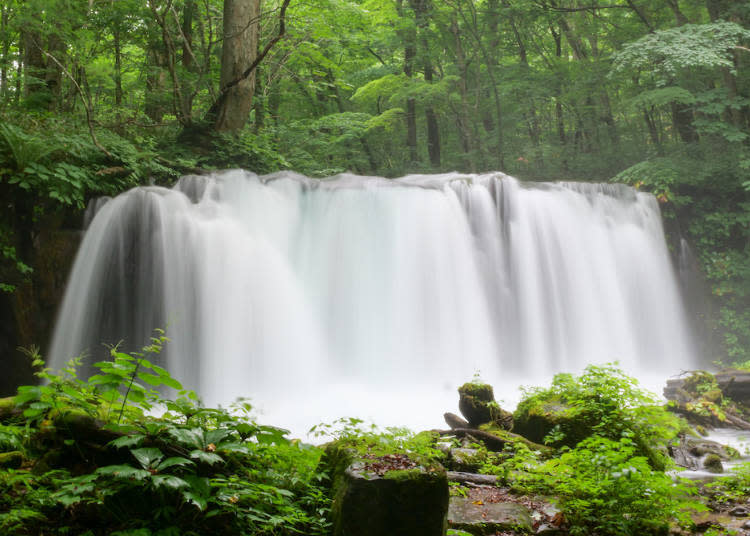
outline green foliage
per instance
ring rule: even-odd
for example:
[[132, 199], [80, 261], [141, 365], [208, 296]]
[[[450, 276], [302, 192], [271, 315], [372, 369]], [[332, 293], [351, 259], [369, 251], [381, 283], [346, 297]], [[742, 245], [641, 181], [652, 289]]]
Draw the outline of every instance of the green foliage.
[[616, 441], [627, 440], [637, 446], [640, 454], [648, 457], [651, 464], [662, 469], [667, 460], [657, 449], [671, 443], [683, 427], [681, 420], [659, 406], [656, 397], [640, 388], [637, 381], [612, 364], [599, 366], [589, 365], [579, 378], [567, 373], [556, 375], [550, 387], [526, 389], [515, 415], [527, 413], [547, 401], [555, 401], [563, 405], [566, 418], [559, 425], [555, 426], [545, 440], [553, 444], [572, 444], [590, 435], [596, 435]]
[[[285, 438], [285, 430], [256, 424], [250, 416], [251, 406], [241, 401], [227, 410], [202, 407], [193, 392], [184, 390], [165, 370], [148, 360], [157, 355], [166, 339], [160, 332], [142, 352], [129, 355], [112, 348], [112, 360], [95, 364], [100, 372], [85, 381], [78, 378], [75, 359], [60, 375], [44, 370], [39, 371], [46, 384], [21, 387], [15, 401], [24, 412], [18, 421], [0, 428], [0, 442], [5, 450], [22, 446], [26, 457], [32, 461], [16, 471], [0, 471], [0, 530], [17, 534], [109, 534], [114, 532], [153, 534], [326, 534], [327, 501], [320, 486], [324, 476], [315, 471], [320, 450]], [[165, 399], [156, 388], [174, 388], [177, 398]], [[153, 412], [158, 408], [166, 412], [157, 417]], [[35, 366], [43, 365], [35, 355]]]
[[571, 535], [599, 534], [617, 536], [631, 536], [637, 534], [667, 534], [670, 523], [675, 521], [684, 526], [691, 525], [690, 512], [705, 508], [689, 498], [697, 492], [695, 486], [685, 481], [674, 481], [672, 477], [651, 467], [648, 459], [638, 455], [639, 446], [626, 436], [616, 440], [595, 435], [584, 440], [572, 449], [536, 468], [540, 476], [535, 485], [536, 490], [553, 494], [558, 498], [560, 506], [571, 526]]
[[735, 23], [722, 21], [709, 24], [688, 24], [677, 27], [650, 33], [639, 39], [623, 46], [622, 50], [616, 54], [613, 68], [614, 72], [626, 70], [644, 70], [657, 74], [657, 85], [664, 86], [671, 80], [689, 70], [694, 76], [697, 69], [714, 69], [722, 67], [733, 69], [732, 50], [743, 41], [750, 39], [750, 31]]

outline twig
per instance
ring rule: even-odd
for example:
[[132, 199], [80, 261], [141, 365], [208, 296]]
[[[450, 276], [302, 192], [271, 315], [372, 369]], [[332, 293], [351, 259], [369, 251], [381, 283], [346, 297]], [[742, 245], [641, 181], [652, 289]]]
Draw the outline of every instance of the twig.
[[39, 45], [35, 43], [37, 47], [41, 50], [43, 54], [53, 61], [61, 70], [73, 83], [83, 103], [86, 113], [86, 117], [90, 135], [94, 145], [108, 157], [113, 160], [117, 160], [97, 139], [94, 129], [92, 115], [92, 107], [89, 94], [88, 100], [81, 87], [69, 71], [51, 54], [42, 49]]

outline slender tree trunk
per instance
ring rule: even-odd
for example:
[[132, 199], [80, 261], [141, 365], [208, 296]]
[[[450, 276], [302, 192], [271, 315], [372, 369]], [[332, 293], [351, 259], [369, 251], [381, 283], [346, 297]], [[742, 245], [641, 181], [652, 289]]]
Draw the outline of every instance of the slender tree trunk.
[[[412, 165], [418, 162], [417, 143], [416, 116], [416, 100], [412, 97], [408, 97], [406, 103], [406, 116], [405, 116], [407, 135], [406, 142], [409, 154], [409, 161]], [[413, 65], [416, 54], [416, 36], [413, 28], [408, 28], [403, 30], [404, 54], [404, 60], [403, 71], [407, 78], [411, 79], [413, 76]], [[399, 16], [403, 17], [403, 10], [401, 0], [397, 1], [397, 11]]]
[[252, 65], [258, 54], [258, 22], [260, 14], [260, 0], [224, 0], [224, 22], [220, 86], [223, 97], [216, 111], [214, 126], [215, 131], [239, 131], [245, 124], [251, 111], [255, 84], [255, 71], [225, 91], [232, 82], [242, 77], [243, 73]]
[[38, 33], [28, 29], [22, 31], [23, 41], [24, 59], [23, 63], [24, 71], [24, 96], [28, 98], [46, 90], [44, 82], [46, 71], [46, 65], [41, 48], [41, 38]]
[[663, 148], [660, 140], [659, 133], [654, 120], [651, 114], [648, 110], [644, 109], [643, 114], [644, 119], [647, 125], [652, 143], [656, 149], [658, 155], [663, 157]]
[[117, 114], [119, 115], [122, 104], [122, 99], [123, 95], [122, 84], [121, 54], [122, 50], [120, 38], [121, 31], [118, 23], [117, 22], [113, 33], [115, 58], [114, 65], [115, 98], [115, 105], [117, 109]]
[[[562, 90], [559, 78], [555, 84], [555, 119], [557, 130], [557, 136], [562, 148], [562, 158], [561, 163], [564, 170], [568, 171], [568, 163], [566, 150], [567, 140], [564, 121], [564, 117], [562, 103]], [[550, 25], [549, 28], [555, 43], [555, 54], [559, 63], [562, 59], [562, 37], [561, 33], [557, 31], [553, 25]]]
[[166, 97], [165, 93], [167, 86], [167, 79], [168, 75], [164, 66], [167, 60], [165, 51], [161, 42], [154, 38], [149, 44], [147, 50], [147, 59], [148, 63], [147, 68], [145, 100], [144, 113], [155, 123], [160, 123], [164, 114], [166, 113]]
[[0, 52], [0, 100], [3, 104], [8, 93], [8, 67], [10, 60], [10, 50], [11, 40], [9, 26], [9, 17], [10, 7], [3, 5], [0, 8], [0, 33], [3, 39], [2, 46], [2, 52]]
[[[182, 38], [183, 38], [182, 44], [181, 63], [186, 72], [195, 73], [198, 66], [194, 63], [193, 42], [193, 20], [195, 12], [195, 0], [186, 0], [183, 10], [183, 15], [181, 25]], [[194, 93], [191, 82], [184, 82], [181, 93], [183, 101], [182, 108], [187, 117], [192, 117], [192, 110]]]
[[23, 40], [21, 37], [18, 44], [18, 60], [16, 66], [16, 74], [15, 85], [14, 102], [17, 106], [20, 101], [20, 98], [22, 90], [23, 68], [23, 61], [20, 60], [25, 56], [25, 52]]
[[[431, 84], [433, 81], [433, 68], [430, 56], [429, 45], [426, 34], [432, 7], [429, 0], [410, 0], [411, 6], [415, 14], [416, 25], [420, 34], [420, 40], [422, 48], [422, 62], [425, 82]], [[425, 106], [425, 112], [427, 139], [427, 145], [428, 153], [431, 165], [435, 168], [439, 168], [441, 162], [439, 125], [435, 111], [431, 106]]]
[[677, 26], [681, 26], [688, 23], [688, 19], [687, 18], [680, 9], [679, 5], [678, 0], [666, 0], [667, 5], [669, 6], [675, 16]]
[[464, 153], [464, 160], [466, 168], [473, 172], [477, 169], [471, 155], [474, 149], [474, 142], [470, 125], [467, 92], [467, 68], [465, 55], [461, 39], [460, 32], [456, 18], [454, 13], [452, 18], [450, 30], [454, 37], [455, 45], [456, 63], [459, 74], [459, 80], [458, 85], [460, 100], [460, 106], [457, 121], [458, 130], [462, 148]]
[[[58, 110], [61, 104], [62, 86], [62, 65], [57, 62], [51, 61], [46, 61], [45, 84], [50, 96], [48, 107], [50, 111]], [[49, 36], [48, 43], [48, 49], [50, 54], [56, 58], [60, 62], [64, 61], [65, 44], [57, 33], [53, 33]]]

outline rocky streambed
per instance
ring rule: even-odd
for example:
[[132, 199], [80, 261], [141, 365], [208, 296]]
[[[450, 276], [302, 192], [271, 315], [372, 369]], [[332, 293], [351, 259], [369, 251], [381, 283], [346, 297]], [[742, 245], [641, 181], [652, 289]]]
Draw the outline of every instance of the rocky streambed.
[[[597, 408], [552, 389], [522, 402], [513, 414], [503, 409], [495, 400], [492, 386], [475, 382], [459, 387], [459, 415], [445, 413], [446, 428], [420, 433], [425, 449], [418, 451], [367, 456], [339, 441], [328, 445], [322, 464], [332, 476], [334, 535], [401, 535], [475, 535], [582, 534], [571, 530], [570, 500], [563, 508], [559, 496], [528, 492], [534, 487], [517, 483], [525, 478], [541, 478], [545, 475], [524, 476], [524, 463], [548, 463], [551, 468], [568, 453], [575, 452], [594, 434], [606, 434]], [[657, 526], [644, 519], [641, 529], [620, 534], [690, 534], [750, 536], [750, 491], [711, 486], [710, 481], [745, 462], [744, 433], [750, 440], [750, 373], [730, 370], [715, 374], [697, 370], [669, 380], [664, 391], [668, 413], [681, 417], [669, 422], [678, 426], [668, 442], [649, 444], [638, 433], [622, 433], [637, 458], [646, 461], [648, 470], [667, 474], [677, 482], [685, 476], [695, 481], [691, 499], [697, 507], [687, 520]], [[653, 408], [663, 419], [665, 407]], [[617, 427], [617, 422], [604, 422], [604, 426]], [[629, 419], [631, 414], [624, 410], [622, 419]], [[609, 534], [606, 530], [589, 534]]]

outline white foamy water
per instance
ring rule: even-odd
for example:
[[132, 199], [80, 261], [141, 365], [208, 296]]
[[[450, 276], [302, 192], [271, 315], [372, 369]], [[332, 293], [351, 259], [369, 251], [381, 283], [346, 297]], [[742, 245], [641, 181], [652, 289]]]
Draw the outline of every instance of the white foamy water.
[[237, 170], [204, 177], [184, 177], [173, 189], [142, 187], [127, 192], [102, 205], [90, 224], [76, 260], [50, 349], [53, 368], [84, 351], [97, 360], [108, 353], [102, 344], [123, 340], [123, 349], [134, 350], [146, 344], [155, 327], [165, 327], [171, 340], [161, 358], [173, 375], [198, 392], [207, 404], [227, 403], [240, 396], [252, 398], [264, 421], [287, 427], [300, 436], [311, 425], [345, 415], [369, 418], [384, 426], [441, 427], [443, 411], [456, 411], [456, 387], [479, 371], [483, 379], [496, 385], [496, 396], [511, 405], [518, 400], [517, 384], [544, 385], [556, 371], [579, 372], [587, 364], [615, 361], [659, 391], [661, 378], [692, 366], [693, 354], [678, 287], [664, 239], [658, 205], [653, 196], [619, 185], [572, 183], [523, 183], [502, 174], [409, 176], [395, 180], [344, 175], [321, 181], [286, 172], [261, 177]]

